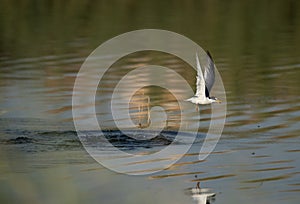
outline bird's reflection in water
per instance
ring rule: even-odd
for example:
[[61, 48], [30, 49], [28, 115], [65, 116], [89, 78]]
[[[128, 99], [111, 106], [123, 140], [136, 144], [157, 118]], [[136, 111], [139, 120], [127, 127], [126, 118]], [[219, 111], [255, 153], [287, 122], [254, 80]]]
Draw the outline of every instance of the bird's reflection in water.
[[196, 204], [211, 204], [215, 199], [216, 194], [211, 190], [213, 189], [205, 188], [200, 187], [200, 182], [197, 182], [196, 187], [189, 188], [187, 189], [188, 194], [192, 197]]
[[144, 91], [141, 91], [139, 92], [133, 96], [130, 102], [130, 113], [133, 120], [135, 124], [138, 124], [138, 128], [145, 128], [149, 126], [150, 124], [150, 98], [149, 96], [144, 94]]

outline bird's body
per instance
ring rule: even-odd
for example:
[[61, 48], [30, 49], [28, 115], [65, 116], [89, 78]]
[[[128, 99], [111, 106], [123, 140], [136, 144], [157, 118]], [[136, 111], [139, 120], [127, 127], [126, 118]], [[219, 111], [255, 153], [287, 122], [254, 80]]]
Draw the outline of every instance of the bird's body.
[[207, 52], [208, 56], [208, 64], [205, 68], [204, 72], [204, 76], [203, 76], [201, 67], [197, 53], [196, 54], [197, 75], [196, 90], [196, 92], [194, 96], [186, 100], [187, 101], [191, 102], [197, 105], [201, 104], [201, 105], [214, 103], [215, 102], [219, 102], [221, 101], [214, 97], [210, 97], [209, 93], [214, 83], [215, 79], [215, 73], [214, 69], [215, 69], [213, 61], [211, 56], [209, 52]]
[[198, 96], [194, 96], [190, 98], [185, 101], [188, 101], [198, 105], [201, 104], [201, 105], [210, 104], [214, 102], [215, 102], [215, 100], [208, 97], [203, 98]]

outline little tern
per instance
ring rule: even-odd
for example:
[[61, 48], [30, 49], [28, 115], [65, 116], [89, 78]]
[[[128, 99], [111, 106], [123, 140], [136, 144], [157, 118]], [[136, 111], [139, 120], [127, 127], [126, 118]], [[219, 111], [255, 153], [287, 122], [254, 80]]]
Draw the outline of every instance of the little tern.
[[216, 102], [220, 103], [221, 101], [215, 97], [211, 96], [210, 95], [210, 91], [214, 83], [215, 79], [215, 66], [212, 58], [209, 52], [207, 51], [208, 58], [208, 62], [204, 70], [204, 75], [203, 77], [202, 70], [199, 60], [198, 55], [196, 52], [196, 57], [197, 75], [196, 88], [196, 92], [194, 96], [186, 100], [197, 105], [197, 111], [198, 109], [198, 105], [210, 104]]

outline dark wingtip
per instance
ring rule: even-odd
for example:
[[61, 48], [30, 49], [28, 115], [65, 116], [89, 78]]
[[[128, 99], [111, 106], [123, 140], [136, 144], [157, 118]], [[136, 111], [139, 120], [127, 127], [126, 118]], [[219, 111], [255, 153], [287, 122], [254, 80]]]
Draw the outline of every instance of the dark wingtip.
[[206, 52], [208, 56], [209, 56], [212, 61], [213, 61], [213, 59], [209, 51], [207, 50]]

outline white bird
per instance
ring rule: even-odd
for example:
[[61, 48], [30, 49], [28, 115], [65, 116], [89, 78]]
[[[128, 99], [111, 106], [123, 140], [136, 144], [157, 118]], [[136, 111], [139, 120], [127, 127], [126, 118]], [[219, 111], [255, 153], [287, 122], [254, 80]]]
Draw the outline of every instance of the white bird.
[[199, 60], [197, 52], [196, 55], [197, 74], [196, 89], [196, 94], [192, 97], [186, 100], [187, 101], [191, 102], [197, 105], [197, 109], [199, 104], [210, 104], [216, 102], [220, 103], [221, 101], [215, 97], [211, 96], [210, 95], [209, 93], [214, 83], [215, 79], [215, 67], [211, 56], [209, 52], [207, 50], [208, 59], [207, 57], [208, 61], [207, 66], [205, 66], [204, 74], [204, 78], [203, 76], [201, 66]]

